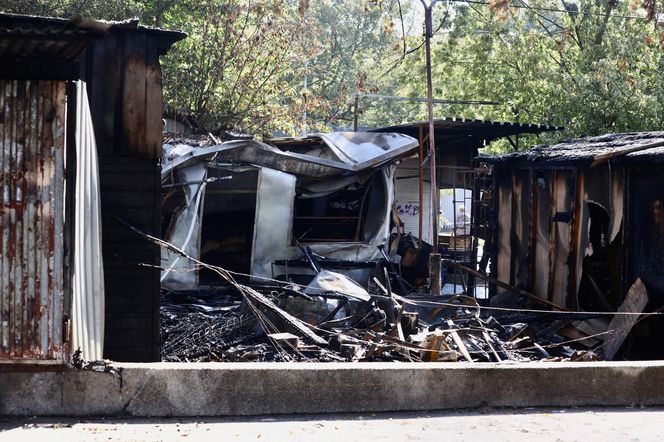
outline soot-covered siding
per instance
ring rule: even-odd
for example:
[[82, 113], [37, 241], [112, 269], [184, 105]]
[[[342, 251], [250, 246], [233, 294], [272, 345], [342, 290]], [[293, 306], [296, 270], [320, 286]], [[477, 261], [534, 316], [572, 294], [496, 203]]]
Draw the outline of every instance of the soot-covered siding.
[[159, 58], [173, 42], [184, 37], [180, 34], [164, 38], [153, 31], [114, 29], [101, 41], [88, 50], [81, 64], [88, 88], [99, 153], [100, 182], [103, 219], [103, 251], [106, 298], [105, 357], [120, 361], [158, 361], [160, 356], [159, 313], [159, 278], [160, 252], [158, 247], [145, 241], [120, 224], [114, 217], [118, 217], [147, 234], [159, 236], [161, 211], [160, 190], [162, 131], [162, 96]]

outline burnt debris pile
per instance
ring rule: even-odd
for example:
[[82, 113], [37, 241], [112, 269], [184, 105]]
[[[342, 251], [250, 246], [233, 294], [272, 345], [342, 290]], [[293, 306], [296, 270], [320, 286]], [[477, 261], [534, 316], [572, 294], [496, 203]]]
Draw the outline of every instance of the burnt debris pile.
[[162, 290], [162, 360], [174, 362], [226, 361], [231, 362], [296, 361], [332, 362], [381, 361], [426, 362], [462, 361], [471, 362], [598, 360], [598, 353], [588, 350], [598, 343], [575, 327], [583, 322], [565, 312], [517, 308], [528, 306], [528, 300], [508, 296], [496, 303], [513, 307], [481, 306], [476, 299], [465, 295], [429, 296], [413, 293], [403, 296], [388, 290], [385, 282], [374, 277], [365, 288], [343, 274], [322, 269], [307, 286], [275, 282], [245, 285], [234, 282], [223, 288], [200, 288], [194, 291]]

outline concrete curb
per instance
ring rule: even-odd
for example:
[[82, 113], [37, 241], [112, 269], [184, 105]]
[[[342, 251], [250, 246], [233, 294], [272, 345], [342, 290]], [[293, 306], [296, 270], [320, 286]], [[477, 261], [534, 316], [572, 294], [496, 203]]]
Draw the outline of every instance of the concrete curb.
[[315, 413], [407, 411], [478, 407], [589, 406], [664, 405], [664, 361], [644, 362], [478, 364], [454, 363], [358, 363], [354, 364], [278, 363], [239, 364], [235, 363], [196, 363], [112, 364], [118, 373], [101, 373], [70, 368], [50, 372], [27, 370], [15, 365], [10, 372], [0, 372], [0, 415], [27, 416], [126, 416], [149, 417], [190, 416], [226, 416]]

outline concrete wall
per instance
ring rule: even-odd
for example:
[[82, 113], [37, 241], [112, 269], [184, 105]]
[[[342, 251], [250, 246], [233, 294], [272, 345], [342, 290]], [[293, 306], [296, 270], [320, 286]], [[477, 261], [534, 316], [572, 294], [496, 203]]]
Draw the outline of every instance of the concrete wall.
[[22, 366], [11, 366], [11, 372], [0, 371], [0, 415], [121, 416], [212, 416], [420, 410], [479, 407], [584, 406], [664, 405], [664, 361], [654, 362], [569, 363], [487, 364], [441, 363], [399, 364], [394, 363], [312, 364], [267, 363], [263, 364], [222, 363], [198, 363], [114, 364], [112, 374], [64, 368], [52, 372], [18, 371]]

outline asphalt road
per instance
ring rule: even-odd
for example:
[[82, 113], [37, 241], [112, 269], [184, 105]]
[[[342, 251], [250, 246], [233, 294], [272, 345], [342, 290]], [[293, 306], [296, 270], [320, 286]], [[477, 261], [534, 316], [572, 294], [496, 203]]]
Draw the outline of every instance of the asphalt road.
[[82, 420], [67, 418], [0, 418], [0, 441], [164, 441], [187, 440], [234, 441], [344, 441], [408, 440], [447, 441], [513, 441], [517, 440], [558, 441], [664, 441], [664, 407], [648, 408], [618, 408], [565, 409], [559, 408], [533, 409], [493, 409], [400, 413], [285, 416], [241, 418], [158, 419], [86, 419]]

